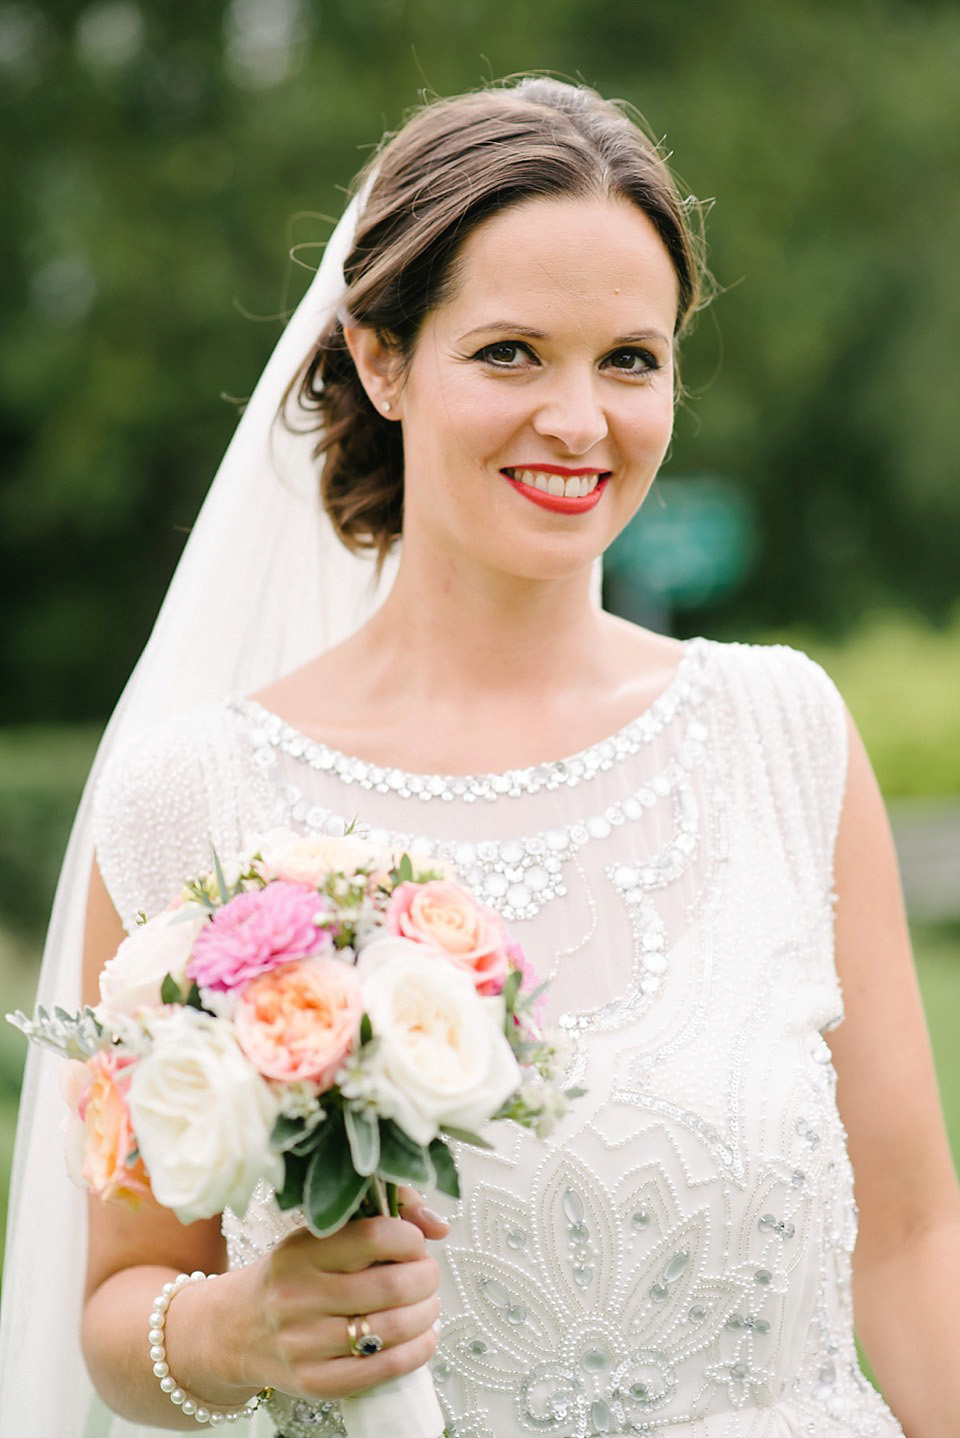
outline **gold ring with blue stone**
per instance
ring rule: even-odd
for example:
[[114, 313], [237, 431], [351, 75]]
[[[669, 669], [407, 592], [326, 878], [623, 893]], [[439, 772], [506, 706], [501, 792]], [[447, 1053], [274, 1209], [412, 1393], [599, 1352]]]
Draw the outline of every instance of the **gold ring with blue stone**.
[[361, 1357], [369, 1357], [379, 1352], [383, 1347], [383, 1340], [371, 1330], [368, 1320], [365, 1316], [359, 1315], [347, 1319], [347, 1333], [350, 1353], [354, 1356]]

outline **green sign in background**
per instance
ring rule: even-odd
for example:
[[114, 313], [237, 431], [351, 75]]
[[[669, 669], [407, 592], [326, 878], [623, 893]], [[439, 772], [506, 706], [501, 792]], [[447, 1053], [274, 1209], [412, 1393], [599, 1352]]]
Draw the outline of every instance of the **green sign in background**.
[[751, 509], [741, 490], [731, 480], [710, 476], [660, 479], [640, 511], [618, 538], [605, 558], [605, 574], [616, 584], [669, 609], [705, 605], [732, 590], [748, 576], [755, 551], [755, 530]]

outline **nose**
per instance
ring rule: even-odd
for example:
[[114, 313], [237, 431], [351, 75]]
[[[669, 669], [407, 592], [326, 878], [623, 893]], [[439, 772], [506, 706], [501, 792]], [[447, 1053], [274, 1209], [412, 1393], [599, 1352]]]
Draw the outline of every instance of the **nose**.
[[583, 456], [608, 434], [607, 418], [596, 389], [596, 377], [591, 367], [583, 370], [576, 369], [552, 376], [541, 393], [539, 405], [533, 419], [533, 426], [538, 435], [558, 441], [569, 456]]

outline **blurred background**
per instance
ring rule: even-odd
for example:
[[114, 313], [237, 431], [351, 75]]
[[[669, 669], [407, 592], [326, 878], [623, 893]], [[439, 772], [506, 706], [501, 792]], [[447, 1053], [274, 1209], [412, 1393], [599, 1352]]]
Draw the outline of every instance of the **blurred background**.
[[[953, 0], [760, 0], [605, 3], [599, 0], [167, 0], [0, 0], [0, 977], [5, 1008], [29, 1004], [45, 919], [72, 811], [99, 731], [145, 639], [165, 586], [244, 398], [310, 277], [352, 174], [422, 94], [450, 94], [517, 71], [542, 68], [637, 105], [691, 192], [712, 203], [707, 232], [719, 294], [685, 347], [682, 369], [688, 392], [662, 481], [607, 563], [607, 606], [672, 633], [795, 643], [819, 658], [842, 688], [869, 745], [894, 822], [954, 1150], [960, 1156], [960, 431], [956, 354], [960, 322], [960, 9]], [[0, 1026], [0, 1193], [5, 1191], [23, 1049], [19, 1034]]]

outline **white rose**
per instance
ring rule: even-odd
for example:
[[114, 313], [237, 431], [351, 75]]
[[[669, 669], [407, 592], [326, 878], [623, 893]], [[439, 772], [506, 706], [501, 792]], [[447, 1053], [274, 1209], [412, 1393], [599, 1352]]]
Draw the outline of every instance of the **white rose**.
[[381, 1107], [416, 1143], [428, 1144], [445, 1124], [474, 1130], [487, 1121], [516, 1089], [522, 1076], [506, 1037], [478, 996], [471, 976], [403, 939], [384, 939], [367, 947], [357, 963], [367, 1012], [379, 1043], [370, 1061], [369, 1077]]
[[158, 1203], [173, 1210], [184, 1224], [220, 1213], [227, 1206], [242, 1216], [259, 1179], [275, 1189], [283, 1183], [283, 1161], [270, 1149], [269, 1138], [280, 1107], [270, 1087], [246, 1059], [227, 1024], [187, 1008], [153, 1024], [154, 1047], [136, 1066], [127, 1097], [135, 1134]]
[[338, 837], [324, 836], [300, 836], [290, 829], [272, 830], [260, 839], [257, 846], [261, 855], [259, 870], [267, 880], [279, 879], [316, 886], [322, 883], [330, 872], [342, 872], [349, 875], [360, 869], [390, 867], [391, 857], [388, 852], [351, 835]]
[[191, 906], [173, 910], [166, 910], [137, 928], [120, 946], [101, 972], [99, 984], [101, 1004], [107, 1015], [136, 1015], [140, 1009], [160, 1006], [162, 980], [169, 973], [181, 984], [194, 940], [207, 919], [204, 910]]

